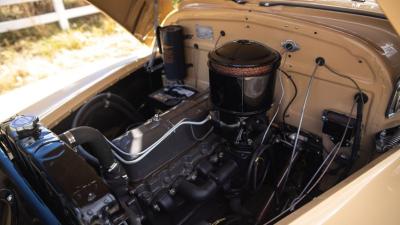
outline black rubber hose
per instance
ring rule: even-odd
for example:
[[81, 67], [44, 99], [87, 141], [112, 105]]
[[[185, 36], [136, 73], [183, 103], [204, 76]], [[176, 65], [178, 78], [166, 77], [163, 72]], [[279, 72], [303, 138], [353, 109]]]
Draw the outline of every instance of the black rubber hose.
[[120, 164], [114, 157], [111, 147], [106, 139], [100, 131], [91, 127], [83, 126], [81, 127], [74, 128], [58, 136], [64, 141], [72, 147], [84, 145], [88, 147], [89, 153], [95, 157], [99, 161], [101, 173], [108, 184], [115, 194], [123, 196], [127, 192], [127, 187], [126, 172]]
[[254, 164], [257, 158], [262, 155], [265, 151], [266, 150], [271, 147], [271, 144], [266, 144], [268, 145], [262, 145], [257, 148], [253, 154], [251, 159], [250, 160], [249, 164], [247, 168], [245, 180], [245, 187], [248, 187], [250, 183], [251, 178], [253, 169], [254, 169]]
[[[108, 170], [116, 161], [112, 153], [111, 148], [102, 133], [92, 127], [82, 126], [83, 127], [78, 127], [70, 130], [60, 135], [60, 138], [65, 142], [69, 144], [73, 147], [80, 145], [84, 145], [88, 147], [88, 150], [90, 154], [97, 158], [99, 162], [103, 169]], [[71, 143], [71, 139], [68, 138], [68, 132], [73, 136], [73, 141], [75, 142]]]
[[77, 149], [79, 154], [93, 167], [97, 169], [99, 168], [99, 163], [98, 159], [89, 153], [82, 147], [77, 146], [79, 147]]
[[265, 181], [266, 178], [268, 174], [271, 163], [271, 162], [269, 159], [267, 163], [263, 162], [264, 171], [262, 174], [260, 180], [259, 177], [258, 172], [258, 168], [257, 164], [254, 168], [253, 179], [253, 185], [252, 190], [254, 191], [258, 191], [261, 187]]
[[133, 121], [137, 121], [144, 120], [140, 114], [128, 101], [121, 97], [117, 95], [107, 92], [109, 93], [103, 93], [96, 96], [91, 99], [84, 105], [80, 108], [74, 118], [72, 123], [72, 127], [77, 127], [85, 124], [87, 117], [91, 115], [95, 111], [99, 110], [99, 108], [106, 108], [108, 107], [113, 108], [124, 114], [126, 116]]
[[215, 181], [211, 180], [207, 180], [204, 184], [200, 185], [197, 185], [185, 180], [183, 180], [179, 185], [177, 190], [181, 195], [194, 201], [197, 202], [203, 201], [214, 195], [217, 190], [218, 187]]

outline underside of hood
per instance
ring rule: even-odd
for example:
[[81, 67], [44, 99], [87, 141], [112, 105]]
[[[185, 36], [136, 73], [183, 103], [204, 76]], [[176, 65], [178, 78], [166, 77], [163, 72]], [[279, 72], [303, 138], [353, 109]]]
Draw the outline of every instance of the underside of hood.
[[146, 44], [150, 44], [154, 38], [154, 31], [155, 11], [158, 11], [158, 16], [157, 21], [161, 22], [168, 14], [173, 8], [173, 3], [176, 1], [170, 0], [114, 0], [110, 1], [100, 0], [87, 0], [90, 2], [101, 10], [107, 14], [120, 24], [130, 32], [137, 38]]
[[379, 0], [379, 2], [380, 6], [391, 23], [392, 25], [396, 30], [399, 35], [400, 35], [400, 18], [399, 14], [400, 10], [400, 2], [397, 0]]
[[[155, 12], [157, 11], [158, 15], [157, 20], [159, 25], [162, 21], [173, 9], [173, 5], [178, 2], [181, 2], [180, 0], [115, 0], [111, 1], [99, 0], [88, 0], [119, 23], [141, 41], [149, 45], [154, 39]], [[361, 9], [377, 14], [382, 13], [381, 9], [383, 10], [395, 29], [400, 35], [400, 17], [397, 15], [400, 10], [400, 3], [396, 0], [377, 0], [379, 3], [379, 7], [373, 0], [364, 2], [347, 0], [349, 1], [335, 0], [323, 1], [319, 0], [285, 1], [269, 0], [271, 1], [246, 1], [250, 4], [260, 4], [260, 2], [267, 2], [271, 5], [281, 3], [299, 4], [303, 3], [312, 4], [318, 4], [327, 5], [327, 2], [334, 4], [331, 6], [348, 8], [354, 10], [355, 7]], [[188, 0], [190, 1], [182, 1], [188, 3], [204, 2], [211, 3], [221, 2], [223, 1], [207, 0], [198, 1]], [[226, 4], [233, 4], [233, 1], [226, 1]]]

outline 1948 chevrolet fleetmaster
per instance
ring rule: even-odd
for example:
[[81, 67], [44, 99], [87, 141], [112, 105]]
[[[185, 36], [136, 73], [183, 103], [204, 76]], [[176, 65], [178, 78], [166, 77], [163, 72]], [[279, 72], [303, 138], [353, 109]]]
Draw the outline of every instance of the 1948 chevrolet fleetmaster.
[[400, 31], [399, 4], [389, 0], [378, 3], [370, 0], [297, 0], [244, 1], [190, 0], [181, 1], [175, 9], [171, 0], [120, 0], [114, 1], [90, 0], [142, 41], [154, 46], [152, 55], [128, 63], [114, 70], [89, 76], [53, 95], [44, 99], [0, 124], [0, 224], [135, 224], [139, 225], [202, 224], [400, 224], [400, 154], [398, 150], [400, 143], [400, 38], [395, 30]]

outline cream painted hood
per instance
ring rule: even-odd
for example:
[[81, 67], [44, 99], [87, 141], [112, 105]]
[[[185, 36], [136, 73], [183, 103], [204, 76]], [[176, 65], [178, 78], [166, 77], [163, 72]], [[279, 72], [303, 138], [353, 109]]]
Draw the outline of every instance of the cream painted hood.
[[[135, 0], [115, 0], [111, 1], [97, 0], [88, 0], [93, 4], [99, 8], [123, 26], [137, 38], [147, 44], [151, 43], [154, 37], [154, 24], [155, 20], [154, 13], [157, 9], [158, 13], [157, 20], [159, 24], [174, 8], [174, 4], [181, 2], [185, 4], [204, 4], [221, 3], [220, 0]], [[311, 8], [320, 8], [326, 10], [333, 10], [358, 13], [359, 14], [365, 14], [377, 17], [388, 17], [398, 33], [400, 32], [400, 18], [397, 13], [400, 12], [400, 3], [396, 0], [377, 0], [379, 4], [374, 0], [270, 0], [268, 1], [250, 0], [245, 4], [251, 4], [256, 5], [263, 4], [267, 4], [271, 6], [297, 6]], [[234, 4], [240, 7], [235, 1], [223, 1], [230, 5]]]

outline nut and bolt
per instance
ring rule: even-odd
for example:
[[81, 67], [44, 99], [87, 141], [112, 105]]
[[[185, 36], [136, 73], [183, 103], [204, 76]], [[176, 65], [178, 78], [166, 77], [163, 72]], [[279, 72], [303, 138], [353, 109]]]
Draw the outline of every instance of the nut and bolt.
[[7, 201], [10, 202], [13, 200], [13, 196], [12, 195], [8, 195], [6, 198]]
[[176, 190], [173, 188], [169, 190], [169, 194], [173, 196], [176, 194]]
[[190, 180], [195, 181], [197, 178], [197, 173], [195, 172], [191, 174], [190, 179]]
[[156, 204], [154, 204], [153, 207], [154, 210], [158, 212], [161, 210], [159, 206]]
[[94, 200], [96, 196], [95, 194], [91, 192], [91, 193], [88, 194], [88, 200], [89, 202]]
[[209, 160], [211, 163], [217, 163], [218, 161], [218, 156], [214, 155], [212, 155]]

